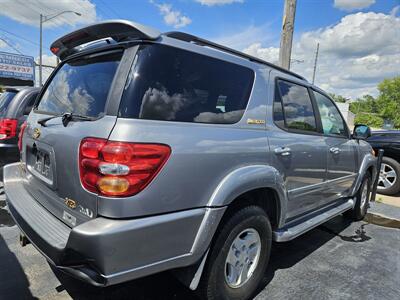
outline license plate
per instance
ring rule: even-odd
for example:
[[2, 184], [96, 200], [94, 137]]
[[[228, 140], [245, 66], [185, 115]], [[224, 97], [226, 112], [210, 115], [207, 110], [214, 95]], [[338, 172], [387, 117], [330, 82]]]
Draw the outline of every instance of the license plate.
[[50, 163], [50, 158], [48, 154], [37, 150], [36, 157], [34, 164], [34, 170], [41, 175], [51, 180], [50, 175], [51, 168]]

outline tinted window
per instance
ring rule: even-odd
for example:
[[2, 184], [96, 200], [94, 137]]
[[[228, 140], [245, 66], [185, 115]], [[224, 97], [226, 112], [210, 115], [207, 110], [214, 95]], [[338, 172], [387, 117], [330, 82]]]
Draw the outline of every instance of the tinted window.
[[5, 114], [9, 105], [16, 94], [16, 92], [4, 92], [0, 97], [0, 117], [4, 117]]
[[194, 53], [162, 45], [149, 45], [141, 47], [135, 59], [135, 63], [128, 80], [127, 89], [124, 94], [119, 114], [122, 117], [157, 120], [204, 123], [218, 123], [229, 124], [238, 122], [242, 117], [248, 101], [254, 78], [253, 71], [244, 67]]
[[27, 97], [24, 102], [24, 105], [23, 105], [19, 108], [18, 115], [22, 115], [27, 114], [28, 111], [32, 110], [34, 104], [39, 92], [31, 92]]
[[[296, 84], [284, 81], [278, 81], [278, 85], [282, 104], [283, 114], [285, 122], [285, 127], [289, 129], [308, 131], [315, 131], [317, 130], [315, 117], [311, 100], [307, 88]], [[279, 115], [279, 107], [278, 109], [279, 100], [276, 99], [274, 107], [276, 110], [274, 117], [278, 121], [283, 118]]]
[[331, 100], [325, 96], [317, 92], [314, 92], [315, 98], [319, 111], [321, 118], [322, 126], [324, 134], [331, 135], [348, 136], [344, 121], [338, 110]]
[[276, 86], [275, 91], [274, 102], [273, 107], [274, 121], [276, 124], [277, 125], [282, 128], [285, 128], [285, 122], [284, 118], [282, 102], [281, 100], [279, 91], [278, 86]]
[[57, 73], [52, 79], [41, 99], [38, 106], [37, 110], [55, 114], [60, 114], [68, 112], [87, 116], [96, 117], [104, 113], [107, 96], [121, 57], [121, 53], [118, 54], [97, 56], [93, 58], [81, 58], [66, 62], [57, 72]]

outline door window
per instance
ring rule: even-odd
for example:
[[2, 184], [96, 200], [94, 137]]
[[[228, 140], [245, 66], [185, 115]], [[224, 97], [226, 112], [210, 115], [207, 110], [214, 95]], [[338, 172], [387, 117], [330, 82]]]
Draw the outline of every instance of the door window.
[[[278, 80], [278, 90], [275, 97], [274, 106], [274, 119], [276, 124], [280, 127], [284, 124], [285, 128], [291, 130], [313, 132], [317, 132], [316, 120], [310, 96], [307, 88], [303, 86], [294, 83]], [[282, 121], [282, 117], [284, 119], [284, 123]]]
[[343, 119], [339, 111], [332, 101], [327, 97], [319, 93], [314, 91], [315, 99], [320, 113], [323, 131], [325, 135], [331, 135], [348, 137], [347, 130]]

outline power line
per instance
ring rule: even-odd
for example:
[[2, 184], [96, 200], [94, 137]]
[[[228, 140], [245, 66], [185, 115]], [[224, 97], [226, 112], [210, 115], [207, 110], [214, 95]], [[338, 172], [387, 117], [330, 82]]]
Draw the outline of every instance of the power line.
[[102, 4], [110, 10], [116, 17], [121, 19], [121, 17], [112, 7], [107, 4], [102, 0], [99, 0]]
[[0, 30], [4, 32], [20, 39], [35, 45], [38, 46], [39, 46], [39, 44], [33, 41], [19, 35], [2, 28], [0, 28]]
[[[4, 42], [11, 48], [17, 52], [22, 55], [27, 56], [27, 55], [23, 53], [9, 42], [5, 39], [1, 37], [0, 36], [0, 40], [2, 40]], [[55, 66], [42, 64], [43, 67], [49, 68], [53, 68], [53, 69], [57, 67]], [[35, 61], [35, 65], [38, 66], [39, 64], [38, 65]]]
[[1, 40], [6, 43], [9, 47], [13, 49], [17, 52], [22, 55], [24, 55], [20, 50], [15, 47], [5, 39], [0, 37], [0, 41]]

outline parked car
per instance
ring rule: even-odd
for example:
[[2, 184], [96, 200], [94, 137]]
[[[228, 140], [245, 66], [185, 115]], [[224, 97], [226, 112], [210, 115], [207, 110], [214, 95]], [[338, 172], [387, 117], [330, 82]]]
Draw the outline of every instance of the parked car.
[[0, 97], [0, 182], [2, 179], [2, 169], [5, 164], [19, 161], [18, 138], [19, 132], [22, 125], [26, 119], [32, 108], [35, 100], [39, 92], [38, 88], [29, 87], [19, 88], [8, 87]]
[[372, 136], [367, 139], [376, 152], [380, 149], [384, 149], [384, 155], [382, 161], [379, 177], [378, 184], [378, 192], [382, 194], [391, 195], [396, 194], [400, 192], [400, 131], [392, 130], [387, 131], [378, 131], [372, 132]]
[[22, 162], [6, 166], [4, 176], [5, 191], [10, 212], [23, 233], [21, 240], [25, 242], [27, 237], [51, 263], [64, 272], [96, 286], [108, 286], [170, 269], [183, 282], [205, 299], [248, 299], [256, 290], [267, 267], [273, 240], [277, 242], [289, 241], [337, 215], [344, 213], [356, 220], [362, 219], [367, 212], [371, 183], [376, 175], [376, 159], [370, 145], [362, 140], [369, 136], [370, 130], [365, 126], [356, 126], [353, 137], [338, 109], [326, 93], [296, 74], [259, 59], [188, 34], [178, 32], [162, 33], [148, 27], [127, 21], [108, 21], [89, 26], [62, 37], [52, 44], [51, 49], [62, 61], [46, 83], [27, 121], [27, 126], [22, 138]]

